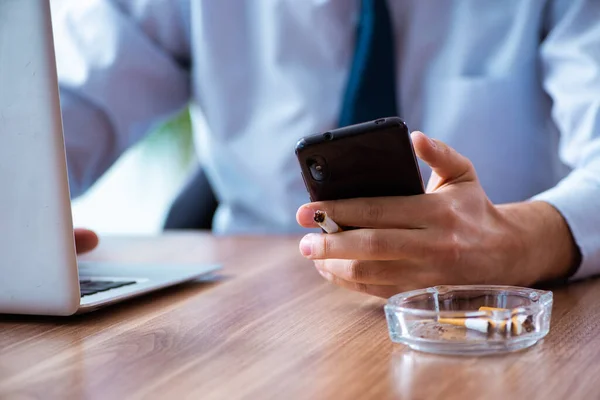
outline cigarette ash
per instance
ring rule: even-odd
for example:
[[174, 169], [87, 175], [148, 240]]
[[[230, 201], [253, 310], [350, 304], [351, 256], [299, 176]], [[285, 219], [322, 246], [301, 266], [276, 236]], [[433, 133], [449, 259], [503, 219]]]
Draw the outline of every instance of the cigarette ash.
[[314, 221], [317, 223], [322, 223], [325, 221], [326, 215], [323, 211], [315, 211], [314, 216]]
[[482, 339], [486, 340], [486, 335], [483, 335], [479, 332], [469, 330], [459, 326], [445, 325], [439, 323], [433, 320], [421, 321], [414, 323], [411, 329], [411, 336], [417, 337], [422, 339], [452, 341], [481, 341]]

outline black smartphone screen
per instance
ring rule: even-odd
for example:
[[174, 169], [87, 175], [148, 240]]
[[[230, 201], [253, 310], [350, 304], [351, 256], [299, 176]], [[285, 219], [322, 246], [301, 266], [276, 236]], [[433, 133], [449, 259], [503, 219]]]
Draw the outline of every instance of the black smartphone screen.
[[303, 138], [296, 144], [296, 152], [302, 171], [303, 176], [311, 201], [319, 201], [366, 197], [404, 196], [424, 194], [424, 187], [407, 126], [400, 118], [392, 117], [350, 126]]

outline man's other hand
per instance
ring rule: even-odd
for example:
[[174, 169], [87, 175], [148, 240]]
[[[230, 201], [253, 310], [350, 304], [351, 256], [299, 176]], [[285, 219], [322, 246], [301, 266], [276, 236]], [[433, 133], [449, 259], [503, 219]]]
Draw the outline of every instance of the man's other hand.
[[74, 233], [76, 248], [77, 253], [80, 254], [88, 252], [92, 250], [98, 246], [99, 240], [98, 236], [93, 231], [85, 229], [78, 228], [74, 229]]

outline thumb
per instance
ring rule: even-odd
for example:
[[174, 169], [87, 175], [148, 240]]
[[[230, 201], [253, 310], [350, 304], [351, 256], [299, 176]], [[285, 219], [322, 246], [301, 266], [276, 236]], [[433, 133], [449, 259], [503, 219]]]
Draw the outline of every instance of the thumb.
[[475, 170], [470, 160], [465, 157], [449, 146], [442, 142], [437, 140], [431, 139], [421, 132], [417, 131], [411, 134], [412, 140], [416, 155], [431, 167], [437, 179], [436, 186], [439, 187], [448, 183], [456, 183], [468, 181], [474, 181], [477, 179]]

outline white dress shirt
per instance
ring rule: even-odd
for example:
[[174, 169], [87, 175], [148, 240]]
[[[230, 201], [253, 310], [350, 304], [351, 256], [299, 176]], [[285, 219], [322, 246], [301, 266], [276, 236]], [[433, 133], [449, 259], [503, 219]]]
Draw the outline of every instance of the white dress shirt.
[[[293, 149], [298, 138], [335, 127], [353, 51], [359, 0], [76, 0], [55, 15], [55, 33], [71, 184], [74, 197], [90, 186], [126, 149], [143, 137], [151, 128], [190, 104], [194, 121], [205, 121], [209, 129], [195, 131], [197, 150], [221, 203], [215, 218], [215, 231], [222, 234], [303, 232], [294, 219], [297, 207], [308, 201]], [[449, 144], [473, 161], [485, 191], [496, 204], [538, 198], [553, 204], [566, 218], [584, 258], [575, 278], [600, 273], [600, 0], [389, 0], [396, 32], [398, 113], [410, 126]], [[429, 168], [421, 163], [424, 179], [429, 177]]]

